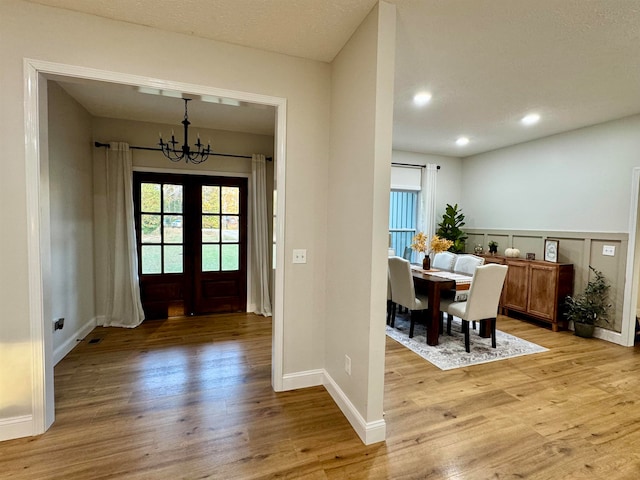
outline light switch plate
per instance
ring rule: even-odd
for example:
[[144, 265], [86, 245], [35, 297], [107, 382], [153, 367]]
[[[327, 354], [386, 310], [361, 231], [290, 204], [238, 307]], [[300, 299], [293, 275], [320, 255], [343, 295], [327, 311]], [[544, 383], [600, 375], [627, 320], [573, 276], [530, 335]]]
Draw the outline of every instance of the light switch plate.
[[294, 249], [293, 252], [293, 263], [296, 264], [305, 264], [307, 263], [307, 259], [306, 257], [307, 253], [306, 249]]
[[602, 255], [607, 256], [615, 256], [615, 246], [608, 245], [604, 245], [602, 251]]

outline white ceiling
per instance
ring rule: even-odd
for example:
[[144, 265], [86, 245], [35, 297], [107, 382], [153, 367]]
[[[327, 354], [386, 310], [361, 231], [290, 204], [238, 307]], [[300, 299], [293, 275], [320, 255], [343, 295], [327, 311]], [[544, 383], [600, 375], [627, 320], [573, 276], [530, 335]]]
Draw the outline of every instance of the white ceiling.
[[[394, 122], [394, 149], [463, 157], [614, 119], [640, 113], [640, 1], [631, 0], [387, 0], [397, 5], [398, 19]], [[32, 0], [38, 3], [183, 33], [323, 61], [331, 61], [377, 1], [373, 0], [112, 0], [103, 3], [90, 0]], [[182, 101], [170, 98], [170, 105], [146, 95], [144, 107], [130, 98], [120, 104], [118, 92], [102, 90], [102, 85], [64, 87], [95, 115], [114, 117], [132, 115], [123, 105], [132, 105], [149, 119], [176, 124], [182, 119]], [[272, 111], [245, 107], [227, 107], [221, 118], [229, 117], [231, 123], [218, 128], [243, 131], [273, 128]], [[434, 97], [428, 106], [416, 110], [410, 99], [418, 89], [428, 89]], [[543, 117], [536, 126], [522, 127], [518, 119], [533, 110]], [[470, 138], [468, 146], [459, 148], [453, 143], [460, 134]], [[189, 105], [190, 120], [197, 124], [197, 101]], [[215, 117], [211, 107], [206, 107], [206, 118]], [[163, 114], [155, 111], [161, 102], [167, 111]], [[250, 128], [242, 124], [252, 120]]]

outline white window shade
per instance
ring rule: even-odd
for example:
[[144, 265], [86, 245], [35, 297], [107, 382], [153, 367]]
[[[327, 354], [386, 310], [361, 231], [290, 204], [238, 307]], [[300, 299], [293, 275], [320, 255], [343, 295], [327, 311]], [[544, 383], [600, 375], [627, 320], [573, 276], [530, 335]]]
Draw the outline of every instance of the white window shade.
[[391, 189], [394, 190], [420, 191], [422, 183], [422, 168], [418, 167], [411, 167], [391, 166]]

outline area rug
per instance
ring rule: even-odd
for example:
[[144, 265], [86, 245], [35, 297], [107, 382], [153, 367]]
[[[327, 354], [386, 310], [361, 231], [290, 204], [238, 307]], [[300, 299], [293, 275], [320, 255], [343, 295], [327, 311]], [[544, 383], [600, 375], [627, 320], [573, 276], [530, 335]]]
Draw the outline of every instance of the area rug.
[[408, 316], [397, 315], [394, 329], [387, 325], [386, 334], [442, 370], [447, 370], [496, 361], [547, 351], [548, 349], [498, 330], [496, 334], [497, 349], [492, 349], [491, 344], [491, 338], [481, 338], [476, 331], [471, 330], [470, 339], [470, 353], [466, 352], [464, 346], [464, 336], [461, 331], [461, 320], [454, 317], [451, 329], [451, 336], [445, 333], [440, 335], [438, 346], [430, 346], [426, 344], [426, 329], [424, 325], [416, 324], [414, 330], [414, 337], [410, 339], [408, 335], [410, 323]]

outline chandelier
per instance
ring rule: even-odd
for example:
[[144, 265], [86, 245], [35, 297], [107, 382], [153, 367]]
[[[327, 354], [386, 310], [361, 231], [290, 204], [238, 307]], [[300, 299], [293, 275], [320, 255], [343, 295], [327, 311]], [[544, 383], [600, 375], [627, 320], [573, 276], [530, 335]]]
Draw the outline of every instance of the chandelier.
[[190, 124], [188, 117], [187, 107], [188, 103], [191, 99], [185, 97], [185, 111], [182, 123], [184, 127], [184, 140], [182, 146], [176, 149], [178, 143], [175, 138], [172, 130], [171, 140], [165, 143], [162, 138], [162, 134], [159, 135], [160, 140], [159, 145], [161, 150], [166, 157], [173, 162], [178, 162], [183, 160], [187, 163], [199, 164], [206, 161], [211, 152], [211, 148], [208, 143], [206, 147], [200, 141], [199, 133], [193, 151], [188, 143], [188, 128]]

